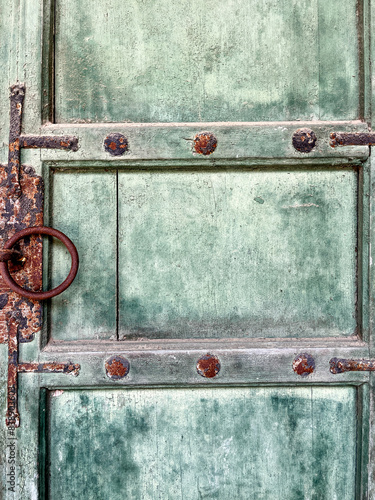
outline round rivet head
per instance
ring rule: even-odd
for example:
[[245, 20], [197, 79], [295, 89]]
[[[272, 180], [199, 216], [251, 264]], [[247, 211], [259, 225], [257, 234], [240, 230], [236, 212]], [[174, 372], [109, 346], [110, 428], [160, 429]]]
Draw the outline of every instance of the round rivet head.
[[302, 128], [297, 130], [294, 134], [292, 140], [293, 145], [296, 150], [303, 153], [308, 153], [312, 151], [316, 144], [317, 138], [314, 132], [310, 129], [306, 128]]
[[197, 373], [203, 377], [210, 378], [214, 377], [219, 373], [220, 369], [220, 364], [219, 359], [215, 356], [208, 353], [203, 356], [198, 360], [197, 365]]
[[314, 372], [315, 368], [315, 361], [313, 357], [309, 354], [305, 353], [302, 353], [295, 358], [293, 362], [293, 370], [299, 375], [303, 377], [305, 377]]
[[111, 133], [105, 138], [104, 143], [104, 147], [107, 152], [114, 156], [120, 156], [124, 154], [128, 149], [128, 143], [127, 138], [123, 135], [119, 133]]
[[118, 380], [124, 378], [129, 372], [130, 368], [130, 364], [127, 359], [119, 355], [115, 355], [106, 360], [105, 364], [106, 374], [110, 379], [114, 380]]
[[217, 139], [212, 133], [208, 132], [201, 132], [195, 136], [194, 141], [194, 150], [197, 154], [208, 155], [212, 154], [215, 150], [217, 146]]

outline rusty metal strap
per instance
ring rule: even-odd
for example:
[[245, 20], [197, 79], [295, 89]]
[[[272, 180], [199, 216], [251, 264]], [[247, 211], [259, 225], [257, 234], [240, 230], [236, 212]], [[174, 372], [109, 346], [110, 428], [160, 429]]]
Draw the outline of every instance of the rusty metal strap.
[[370, 359], [348, 359], [332, 358], [330, 361], [330, 371], [334, 374], [338, 374], [346, 372], [361, 371], [375, 371], [375, 359], [368, 360]]
[[78, 147], [78, 138], [69, 136], [47, 136], [21, 135], [22, 118], [23, 104], [25, 96], [25, 85], [21, 83], [17, 83], [10, 88], [10, 117], [9, 140], [9, 144], [8, 167], [9, 171], [7, 191], [8, 198], [17, 198], [21, 195], [20, 172], [20, 152], [22, 148], [44, 148], [63, 149], [77, 151]]

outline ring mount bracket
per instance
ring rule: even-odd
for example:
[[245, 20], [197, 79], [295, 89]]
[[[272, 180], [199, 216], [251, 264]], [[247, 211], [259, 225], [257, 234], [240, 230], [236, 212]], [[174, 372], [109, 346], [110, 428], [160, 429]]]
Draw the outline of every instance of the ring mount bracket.
[[[39, 226], [43, 225], [43, 204], [44, 192], [42, 178], [36, 174], [32, 167], [22, 165], [20, 178], [21, 190], [21, 195], [17, 198], [7, 196], [9, 181], [11, 174], [6, 165], [0, 165], [0, 209], [2, 216], [0, 222], [0, 249], [16, 233], [31, 225]], [[20, 343], [32, 341], [36, 333], [42, 329], [42, 306], [40, 302], [27, 299], [9, 289], [5, 281], [0, 277], [0, 343], [8, 343], [7, 322], [7, 314], [16, 311], [19, 318], [18, 334]], [[8, 263], [11, 272], [17, 271], [17, 281], [20, 286], [35, 290], [42, 289], [42, 239], [38, 236], [30, 236], [16, 244], [15, 250], [19, 251], [24, 261], [23, 265], [12, 259]], [[6, 253], [3, 250], [1, 257]]]
[[4, 245], [4, 250], [12, 250], [13, 246], [20, 240], [28, 236], [34, 235], [46, 235], [58, 238], [66, 247], [71, 255], [72, 261], [70, 272], [64, 282], [52, 290], [46, 291], [35, 291], [27, 290], [15, 282], [10, 273], [8, 266], [8, 261], [0, 262], [0, 272], [4, 281], [13, 292], [17, 293], [23, 297], [34, 300], [45, 300], [53, 297], [61, 293], [71, 285], [77, 273], [79, 264], [79, 259], [77, 249], [71, 240], [61, 232], [55, 229], [43, 226], [38, 226], [36, 227], [26, 228], [18, 232], [9, 239]]

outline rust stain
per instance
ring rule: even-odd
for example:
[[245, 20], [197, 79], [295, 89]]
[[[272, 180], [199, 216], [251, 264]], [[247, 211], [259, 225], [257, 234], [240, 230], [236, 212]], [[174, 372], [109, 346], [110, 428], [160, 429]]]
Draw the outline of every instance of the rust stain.
[[130, 368], [130, 364], [127, 359], [123, 357], [118, 355], [114, 355], [105, 362], [106, 375], [110, 378], [114, 380], [118, 380], [124, 378], [129, 372]]
[[338, 374], [351, 371], [375, 371], [375, 360], [361, 359], [346, 359], [332, 358], [330, 361], [330, 370], [332, 374]]
[[215, 377], [219, 372], [221, 367], [219, 359], [215, 356], [211, 354], [207, 353], [207, 354], [203, 356], [198, 360], [197, 365], [197, 370], [198, 374], [202, 376], [202, 377], [211, 378]]
[[120, 156], [124, 154], [128, 149], [128, 141], [126, 137], [122, 134], [118, 133], [111, 133], [105, 138], [104, 143], [104, 147], [105, 151], [109, 153], [113, 156]]
[[293, 147], [298, 151], [304, 153], [308, 153], [312, 151], [316, 144], [317, 138], [314, 132], [310, 129], [306, 128], [302, 128], [297, 130], [294, 134], [292, 140]]
[[201, 132], [196, 135], [194, 139], [194, 150], [197, 154], [208, 155], [212, 154], [215, 150], [217, 146], [217, 139], [212, 133], [208, 132]]
[[[7, 196], [12, 172], [7, 165], [0, 165], [0, 249], [7, 240], [17, 232], [28, 227], [43, 225], [43, 185], [42, 178], [36, 175], [32, 167], [20, 166], [20, 183], [22, 194], [17, 198]], [[18, 310], [19, 316], [19, 342], [27, 342], [33, 339], [35, 333], [41, 329], [42, 309], [40, 302], [24, 298], [11, 291], [0, 276], [0, 343], [8, 342], [7, 323], [7, 314]], [[30, 236], [19, 242], [14, 249], [22, 257], [24, 264], [16, 259], [9, 261], [9, 268], [19, 285], [29, 290], [36, 291], [42, 290], [42, 242], [40, 236]]]
[[303, 377], [305, 377], [314, 372], [315, 368], [315, 361], [313, 357], [309, 354], [305, 353], [299, 355], [294, 359], [293, 364], [293, 370], [299, 375]]

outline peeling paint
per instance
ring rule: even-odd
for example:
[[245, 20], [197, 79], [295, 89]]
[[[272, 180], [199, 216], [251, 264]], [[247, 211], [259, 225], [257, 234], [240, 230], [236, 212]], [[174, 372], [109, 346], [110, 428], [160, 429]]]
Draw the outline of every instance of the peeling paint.
[[[17, 198], [7, 197], [10, 181], [11, 171], [7, 165], [0, 165], [0, 247], [17, 232], [31, 226], [43, 225], [43, 197], [44, 193], [42, 177], [36, 175], [32, 167], [21, 166], [20, 174], [21, 195]], [[24, 298], [10, 290], [0, 275], [0, 295], [1, 299], [0, 316], [0, 343], [8, 342], [6, 317], [9, 312], [17, 310], [18, 314], [20, 342], [27, 342], [33, 339], [35, 333], [41, 329], [42, 317], [42, 308], [39, 302]], [[31, 236], [19, 242], [16, 248], [25, 259], [24, 265], [20, 266], [17, 262], [9, 262], [9, 268], [19, 285], [29, 290], [36, 291], [40, 290], [42, 286], [42, 242], [40, 236]]]

